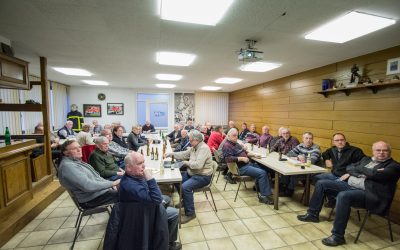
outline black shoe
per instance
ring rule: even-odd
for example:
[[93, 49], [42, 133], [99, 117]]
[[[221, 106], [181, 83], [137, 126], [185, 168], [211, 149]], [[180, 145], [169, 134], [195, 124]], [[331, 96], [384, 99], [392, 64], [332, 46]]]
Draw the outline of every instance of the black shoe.
[[169, 245], [169, 250], [178, 250], [182, 249], [182, 246], [180, 242], [170, 242]]
[[299, 215], [297, 216], [298, 220], [306, 222], [310, 222], [317, 223], [319, 222], [319, 218], [316, 216], [312, 215], [308, 213], [304, 214], [306, 215]]
[[258, 190], [259, 192], [260, 189], [258, 183], [256, 183], [253, 187], [253, 191], [257, 191]]
[[264, 203], [269, 205], [273, 205], [274, 203], [273, 195], [269, 195], [271, 196], [261, 196], [259, 197], [259, 201], [260, 203]]
[[329, 199], [324, 205], [324, 207], [331, 208], [335, 208], [336, 204], [336, 200], [334, 199]]
[[294, 190], [292, 189], [286, 189], [282, 192], [280, 192], [280, 196], [283, 197], [292, 197], [294, 193]]
[[192, 220], [196, 218], [196, 214], [192, 214], [194, 215], [190, 215], [188, 216], [186, 215], [182, 216], [181, 220], [181, 224], [185, 224]]
[[229, 172], [228, 174], [224, 176], [224, 180], [225, 178], [228, 182], [228, 183], [232, 184], [236, 184], [236, 183], [235, 179], [234, 181], [231, 174]]
[[337, 246], [341, 245], [346, 244], [346, 242], [344, 238], [341, 238], [334, 235], [332, 235], [326, 238], [322, 239], [322, 243], [327, 246]]

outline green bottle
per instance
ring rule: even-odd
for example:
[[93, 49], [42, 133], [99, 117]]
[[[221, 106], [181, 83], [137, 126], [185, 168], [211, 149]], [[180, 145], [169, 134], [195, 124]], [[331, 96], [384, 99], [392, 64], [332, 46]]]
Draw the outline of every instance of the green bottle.
[[11, 137], [10, 132], [8, 127], [6, 127], [5, 134], [5, 144], [7, 145], [11, 145]]

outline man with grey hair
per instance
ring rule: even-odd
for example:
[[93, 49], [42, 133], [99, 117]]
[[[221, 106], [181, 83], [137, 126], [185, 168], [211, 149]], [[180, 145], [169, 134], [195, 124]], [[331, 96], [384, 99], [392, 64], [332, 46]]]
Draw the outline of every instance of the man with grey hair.
[[171, 144], [171, 147], [175, 147], [180, 143], [181, 139], [181, 133], [180, 124], [176, 123], [174, 126], [174, 130], [166, 136], [168, 137]]
[[190, 143], [188, 135], [188, 131], [186, 129], [182, 129], [184, 130], [181, 130], [181, 139], [179, 144], [175, 147], [174, 152], [177, 152], [184, 151], [189, 147], [191, 147], [191, 143]]
[[178, 160], [183, 160], [183, 166], [187, 166], [187, 171], [182, 172], [182, 190], [183, 206], [185, 210], [185, 216], [182, 217], [181, 222], [183, 224], [188, 222], [196, 217], [194, 203], [193, 190], [203, 187], [209, 184], [215, 167], [209, 147], [203, 141], [203, 136], [198, 130], [192, 130], [189, 134], [189, 140], [192, 147], [182, 152], [167, 153], [164, 157], [169, 157], [174, 156]]
[[227, 135], [228, 139], [223, 147], [223, 157], [227, 163], [236, 163], [239, 169], [240, 174], [248, 176], [255, 178], [260, 188], [260, 193], [259, 202], [271, 205], [273, 202], [273, 198], [270, 185], [269, 179], [266, 170], [262, 169], [256, 164], [250, 163], [249, 157], [256, 157], [256, 155], [251, 152], [247, 152], [238, 142], [238, 131], [235, 129], [231, 129]]
[[225, 132], [226, 135], [228, 133], [230, 129], [235, 128], [237, 130], [239, 129], [235, 127], [235, 122], [231, 120], [231, 121], [228, 122], [228, 126], [224, 132]]
[[75, 136], [75, 133], [72, 128], [73, 128], [73, 122], [69, 120], [65, 123], [65, 126], [60, 129], [59, 129], [57, 133], [60, 139], [66, 139], [71, 136]]
[[400, 176], [400, 164], [395, 161], [391, 158], [391, 149], [389, 144], [382, 141], [378, 141], [373, 144], [372, 148], [373, 156], [369, 157], [365, 156], [359, 162], [348, 165], [346, 169], [347, 173], [343, 174], [340, 178], [335, 180], [325, 179], [321, 179], [316, 183], [313, 195], [310, 201], [310, 206], [305, 215], [297, 215], [298, 220], [308, 222], [319, 223], [319, 216], [324, 200], [324, 196], [328, 194], [336, 197], [336, 216], [333, 224], [332, 235], [322, 240], [323, 244], [329, 246], [338, 246], [346, 243], [344, 236], [346, 227], [350, 216], [351, 207], [366, 208], [370, 213], [382, 215], [386, 215], [394, 197], [397, 182]]
[[124, 171], [119, 167], [115, 161], [113, 156], [108, 152], [109, 146], [109, 141], [105, 136], [100, 136], [95, 140], [96, 145], [96, 149], [90, 154], [89, 159], [89, 163], [100, 175], [102, 177], [109, 180], [115, 180], [119, 179], [124, 175]]
[[293, 149], [299, 144], [299, 142], [296, 137], [291, 136], [290, 130], [287, 128], [280, 128], [281, 136], [275, 143], [275, 144], [271, 146], [271, 151], [278, 152], [284, 154], [286, 154]]
[[109, 141], [109, 147], [108, 152], [113, 156], [117, 163], [119, 167], [124, 168], [125, 165], [124, 160], [125, 156], [131, 151], [127, 148], [125, 148], [121, 146], [117, 143], [113, 141], [112, 140], [112, 134], [111, 129], [103, 129], [100, 133], [100, 135], [106, 137]]

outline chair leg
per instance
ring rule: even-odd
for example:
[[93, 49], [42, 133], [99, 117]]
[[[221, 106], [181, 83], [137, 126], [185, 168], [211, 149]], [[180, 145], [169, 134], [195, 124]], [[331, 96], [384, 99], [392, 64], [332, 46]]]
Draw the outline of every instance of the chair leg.
[[207, 201], [208, 199], [207, 192], [205, 190], [204, 193], [206, 197]]
[[70, 250], [73, 250], [78, 234], [80, 230], [81, 221], [82, 221], [83, 216], [82, 214], [79, 218], [79, 220], [76, 230], [73, 242], [71, 247]]
[[388, 219], [388, 224], [390, 236], [391, 241], [393, 242], [394, 241], [393, 236], [391, 224], [390, 218], [388, 216], [387, 221]]
[[216, 183], [218, 182], [219, 177], [221, 173], [221, 171], [219, 171], [217, 176]]
[[226, 180], [225, 186], [224, 187], [224, 191], [225, 191], [228, 181]]
[[82, 213], [83, 212], [79, 211], [77, 219], [75, 224], [75, 228], [76, 228], [79, 220]]
[[243, 181], [245, 188], [247, 189], [246, 183], [247, 182]]
[[335, 208], [333, 208], [335, 207], [331, 208], [331, 210], [329, 214], [328, 221], [330, 221], [333, 214]]
[[360, 227], [360, 229], [358, 233], [354, 242], [355, 243], [357, 243], [358, 240], [362, 230], [363, 230], [364, 227], [368, 217], [370, 214], [368, 210], [367, 212], [362, 223]]
[[235, 197], [234, 202], [236, 202], [236, 201], [240, 187], [241, 183], [241, 181], [240, 179], [237, 191]]
[[258, 189], [257, 180], [255, 180], [255, 186], [257, 197], [258, 198], [260, 198], [259, 190]]
[[[209, 190], [210, 192], [210, 196], [211, 194], [212, 201], [214, 205], [214, 209], [216, 213], [217, 211], [216, 204], [215, 203], [212, 192], [213, 191]], [[209, 202], [210, 202], [210, 201], [209, 200]]]
[[359, 210], [357, 210], [357, 214], [359, 222], [361, 221], [361, 218]]

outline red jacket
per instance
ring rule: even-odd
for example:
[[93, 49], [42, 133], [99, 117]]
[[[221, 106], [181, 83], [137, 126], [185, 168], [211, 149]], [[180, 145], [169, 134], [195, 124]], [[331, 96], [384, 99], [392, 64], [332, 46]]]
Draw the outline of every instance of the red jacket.
[[219, 146], [224, 139], [225, 136], [222, 136], [220, 133], [213, 131], [210, 136], [207, 143], [212, 153], [212, 150], [213, 148], [217, 150]]

